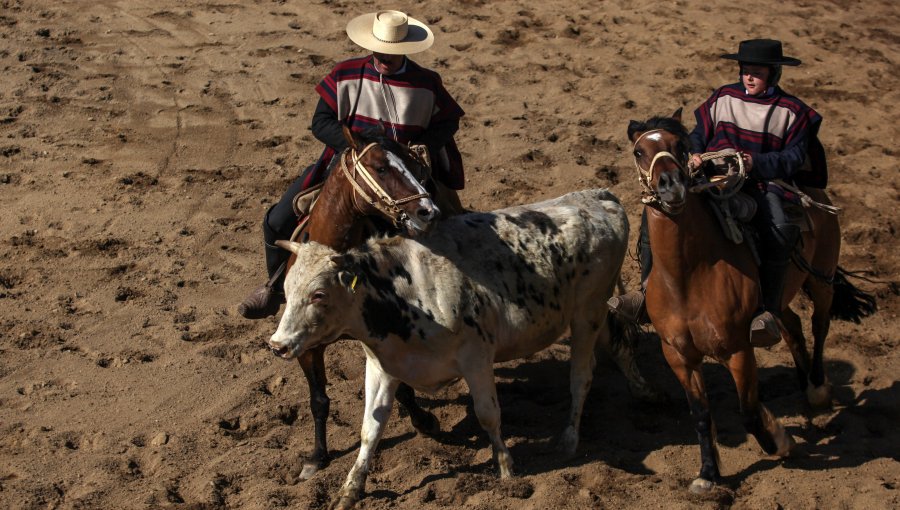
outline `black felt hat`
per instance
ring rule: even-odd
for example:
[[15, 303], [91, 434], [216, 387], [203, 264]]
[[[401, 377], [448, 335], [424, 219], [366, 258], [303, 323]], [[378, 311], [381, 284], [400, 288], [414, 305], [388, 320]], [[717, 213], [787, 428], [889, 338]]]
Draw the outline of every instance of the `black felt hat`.
[[781, 42], [777, 40], [765, 39], [754, 39], [740, 42], [738, 53], [721, 55], [722, 58], [731, 59], [750, 64], [771, 65], [781, 65], [796, 66], [802, 63], [799, 59], [784, 56]]

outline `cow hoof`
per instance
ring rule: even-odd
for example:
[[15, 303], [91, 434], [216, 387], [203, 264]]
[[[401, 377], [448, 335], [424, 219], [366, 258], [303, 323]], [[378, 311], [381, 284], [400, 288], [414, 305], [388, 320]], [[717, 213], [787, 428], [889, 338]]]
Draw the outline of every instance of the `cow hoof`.
[[813, 385], [809, 382], [806, 391], [808, 402], [812, 408], [821, 410], [830, 409], [832, 406], [832, 385], [826, 382], [818, 387], [811, 386]]
[[689, 488], [691, 493], [701, 495], [709, 493], [715, 486], [715, 482], [701, 478], [696, 478], [698, 479], [693, 480]]
[[357, 499], [353, 497], [349, 496], [341, 496], [338, 500], [333, 502], [329, 507], [329, 510], [348, 510], [352, 509], [357, 501]]
[[578, 434], [572, 426], [566, 428], [561, 437], [557, 448], [559, 452], [568, 457], [574, 456], [575, 455], [579, 440]]
[[410, 419], [413, 426], [419, 433], [427, 436], [432, 437], [440, 433], [440, 425], [436, 417], [430, 413], [424, 411], [419, 414], [410, 414]]

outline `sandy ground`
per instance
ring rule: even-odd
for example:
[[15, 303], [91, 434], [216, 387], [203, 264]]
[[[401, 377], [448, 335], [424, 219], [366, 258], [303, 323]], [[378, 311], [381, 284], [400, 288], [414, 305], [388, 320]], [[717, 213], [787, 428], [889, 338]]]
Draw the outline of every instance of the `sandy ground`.
[[[235, 305], [263, 277], [260, 225], [262, 213], [321, 148], [307, 130], [316, 98], [313, 88], [336, 61], [360, 54], [342, 32], [349, 17], [378, 8], [373, 2], [260, 0], [226, 3], [185, 0], [140, 1], [2, 0], [0, 4], [0, 460], [0, 508], [325, 508], [355, 458], [362, 407], [363, 355], [351, 341], [330, 347], [327, 361], [332, 411], [328, 434], [336, 459], [310, 481], [297, 481], [298, 459], [312, 447], [307, 386], [297, 365], [274, 358], [263, 344], [278, 322], [242, 320]], [[709, 364], [707, 373], [725, 469], [722, 488], [701, 499], [685, 490], [699, 468], [699, 451], [683, 395], [651, 335], [639, 347], [640, 365], [672, 402], [654, 406], [628, 396], [623, 378], [606, 359], [600, 361], [582, 427], [582, 443], [575, 458], [561, 458], [553, 448], [568, 406], [567, 346], [559, 345], [520, 363], [503, 364], [497, 371], [505, 434], [521, 476], [500, 482], [462, 383], [420, 401], [441, 420], [443, 433], [436, 439], [419, 436], [396, 410], [371, 473], [363, 508], [888, 508], [900, 508], [900, 363], [898, 359], [898, 134], [900, 10], [893, 0], [758, 1], [741, 7], [732, 2], [427, 0], [392, 4], [432, 24], [438, 42], [415, 60], [442, 73], [447, 87], [467, 112], [458, 140], [468, 169], [463, 204], [481, 210], [534, 201], [589, 187], [611, 187], [635, 221], [640, 211], [638, 188], [625, 135], [627, 121], [697, 106], [714, 87], [735, 79], [735, 65], [716, 57], [747, 37], [768, 36], [786, 40], [786, 53], [804, 60], [803, 67], [786, 69], [783, 85], [824, 114], [822, 135], [832, 170], [830, 193], [842, 210], [844, 268], [868, 271], [872, 282], [856, 282], [878, 296], [880, 312], [861, 324], [833, 323], [826, 353], [828, 374], [836, 389], [833, 411], [811, 414], [794, 382], [792, 362], [784, 345], [760, 351], [761, 395], [807, 453], [783, 462], [767, 458], [742, 429], [733, 384], [723, 368]], [[624, 275], [635, 285], [637, 264], [629, 258]], [[808, 304], [800, 299], [795, 308], [808, 315]]]

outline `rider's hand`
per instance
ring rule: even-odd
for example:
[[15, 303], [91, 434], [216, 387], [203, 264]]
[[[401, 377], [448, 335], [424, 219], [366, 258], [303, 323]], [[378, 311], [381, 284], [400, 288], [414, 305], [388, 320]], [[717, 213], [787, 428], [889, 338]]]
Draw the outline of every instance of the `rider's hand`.
[[688, 165], [690, 169], [695, 169], [701, 166], [702, 164], [702, 159], [701, 159], [699, 154], [692, 154], [689, 160]]

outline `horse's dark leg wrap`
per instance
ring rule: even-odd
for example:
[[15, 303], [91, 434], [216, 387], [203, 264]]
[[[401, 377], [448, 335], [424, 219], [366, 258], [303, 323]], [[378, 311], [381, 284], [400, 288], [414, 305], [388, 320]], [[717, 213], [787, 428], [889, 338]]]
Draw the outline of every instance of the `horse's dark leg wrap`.
[[406, 410], [409, 413], [411, 422], [415, 429], [420, 432], [427, 435], [433, 435], [439, 431], [439, 423], [433, 414], [422, 409], [415, 400], [414, 390], [408, 385], [404, 383], [400, 383], [396, 391], [395, 396], [397, 400]]
[[713, 431], [712, 419], [709, 409], [700, 402], [694, 399], [689, 396], [691, 414], [695, 421], [695, 426], [699, 441], [701, 457], [701, 467], [699, 477], [705, 480], [717, 483], [720, 479], [720, 475]]

